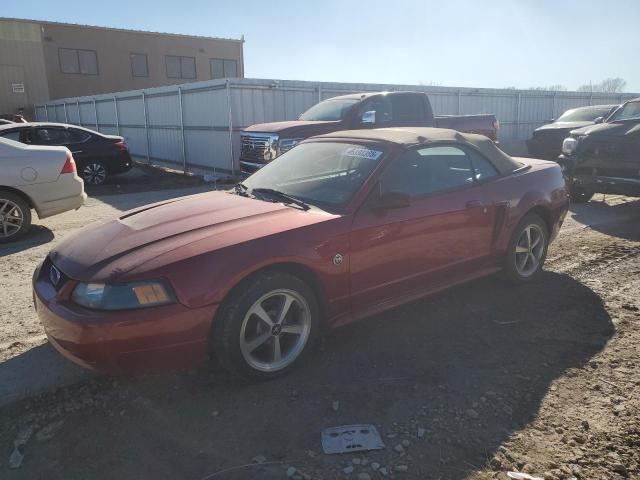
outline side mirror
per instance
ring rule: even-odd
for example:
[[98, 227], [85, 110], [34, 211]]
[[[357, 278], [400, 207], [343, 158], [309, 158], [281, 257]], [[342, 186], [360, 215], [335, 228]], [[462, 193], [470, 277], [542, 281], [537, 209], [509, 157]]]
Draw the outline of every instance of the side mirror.
[[555, 122], [555, 117], [554, 119], [553, 117], [549, 119], [548, 123], [551, 123]]
[[604, 119], [604, 117], [602, 116], [598, 117], [594, 120], [595, 125], [596, 124], [598, 124], [603, 123]]
[[374, 201], [373, 205], [374, 209], [379, 210], [383, 210], [400, 208], [409, 207], [411, 199], [409, 195], [404, 193], [390, 191], [392, 192], [387, 192], [381, 193], [379, 197]]
[[371, 110], [373, 111], [367, 111], [362, 114], [361, 119], [361, 123], [364, 124], [375, 124], [376, 120], [376, 111]]

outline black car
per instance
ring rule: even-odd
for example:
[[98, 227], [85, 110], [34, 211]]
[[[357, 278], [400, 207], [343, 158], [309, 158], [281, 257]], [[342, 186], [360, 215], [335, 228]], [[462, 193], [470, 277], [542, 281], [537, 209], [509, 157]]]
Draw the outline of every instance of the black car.
[[532, 137], [527, 140], [527, 145], [530, 156], [537, 158], [552, 160], [556, 160], [561, 151], [562, 143], [572, 130], [594, 124], [609, 116], [619, 105], [598, 105], [571, 109], [566, 111], [556, 120], [551, 123], [542, 126], [534, 130]]
[[596, 193], [608, 193], [632, 196], [640, 196], [640, 97], [625, 103], [612, 113], [604, 122], [571, 131], [570, 136], [563, 141], [562, 154], [557, 158], [562, 167], [570, 190], [572, 199], [577, 202], [586, 202]]
[[36, 145], [54, 145], [67, 147], [72, 153], [76, 162], [78, 172], [88, 184], [99, 185], [112, 175], [126, 172], [132, 168], [132, 159], [122, 136], [106, 135], [78, 126], [66, 124], [45, 122], [47, 123], [16, 123], [8, 125], [0, 125], [0, 138], [7, 138], [27, 144]]

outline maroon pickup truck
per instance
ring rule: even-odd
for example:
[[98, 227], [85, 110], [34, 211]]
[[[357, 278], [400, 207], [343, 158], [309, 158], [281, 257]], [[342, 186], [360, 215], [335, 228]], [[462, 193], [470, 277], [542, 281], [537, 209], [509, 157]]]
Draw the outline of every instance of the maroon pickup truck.
[[240, 168], [243, 173], [251, 174], [301, 141], [312, 136], [338, 131], [370, 128], [421, 126], [453, 129], [461, 132], [482, 134], [496, 142], [499, 124], [494, 114], [446, 116], [434, 116], [428, 95], [418, 92], [378, 92], [346, 95], [332, 98], [321, 102], [312, 107], [301, 115], [298, 120], [258, 124], [246, 128], [241, 134]]

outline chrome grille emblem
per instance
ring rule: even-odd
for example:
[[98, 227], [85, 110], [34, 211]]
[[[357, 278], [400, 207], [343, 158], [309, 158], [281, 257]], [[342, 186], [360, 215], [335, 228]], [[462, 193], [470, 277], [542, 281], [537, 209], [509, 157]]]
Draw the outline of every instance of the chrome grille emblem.
[[49, 278], [52, 284], [57, 287], [59, 282], [60, 282], [62, 274], [61, 273], [54, 265], [52, 265], [49, 272]]

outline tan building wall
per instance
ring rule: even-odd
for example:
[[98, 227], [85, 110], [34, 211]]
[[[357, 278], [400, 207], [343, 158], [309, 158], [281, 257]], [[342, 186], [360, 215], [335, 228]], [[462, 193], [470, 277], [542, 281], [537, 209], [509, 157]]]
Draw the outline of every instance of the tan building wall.
[[0, 18], [0, 114], [7, 113], [16, 113], [21, 107], [27, 111], [31, 109], [34, 103], [45, 101], [50, 98], [46, 77], [40, 27], [39, 23], [5, 21]]
[[[97, 94], [207, 80], [212, 78], [210, 59], [232, 60], [236, 62], [238, 78], [244, 77], [243, 52], [243, 40], [180, 35], [12, 19], [0, 19], [0, 83], [0, 112], [14, 112], [20, 102], [29, 108], [35, 103], [50, 99]], [[166, 55], [195, 58], [195, 78], [170, 78], [167, 73]], [[76, 50], [86, 52], [77, 54], [95, 58], [96, 74], [70, 73], [68, 66], [61, 68], [61, 48], [64, 55], [73, 57]], [[7, 88], [11, 89], [11, 83], [4, 77], [21, 77], [15, 72], [24, 71], [25, 95], [15, 103], [17, 94], [7, 95]], [[146, 54], [148, 76], [133, 76], [131, 54]]]
[[[242, 64], [242, 41], [213, 39], [96, 28], [84, 28], [55, 24], [43, 24], [43, 42], [48, 82], [52, 99], [93, 94], [113, 92], [211, 79], [210, 60], [214, 58], [235, 60], [238, 64], [239, 76], [243, 77]], [[98, 75], [61, 73], [59, 57], [59, 48], [91, 50], [96, 51]], [[196, 79], [168, 78], [165, 55], [195, 57]], [[130, 54], [146, 54], [149, 77], [133, 77], [132, 72]]]

